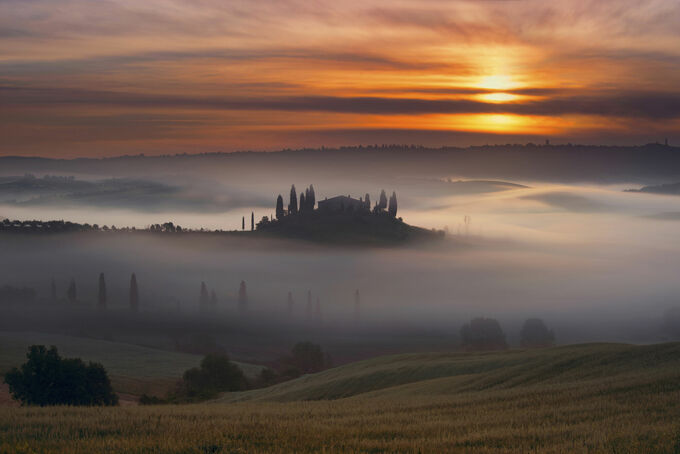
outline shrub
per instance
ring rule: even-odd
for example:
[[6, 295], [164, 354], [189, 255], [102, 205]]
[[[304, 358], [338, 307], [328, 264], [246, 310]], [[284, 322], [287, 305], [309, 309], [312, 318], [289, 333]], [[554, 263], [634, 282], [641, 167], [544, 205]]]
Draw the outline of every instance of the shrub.
[[183, 376], [179, 391], [180, 397], [188, 398], [190, 400], [203, 400], [215, 397], [221, 392], [230, 391], [238, 391], [247, 389], [247, 382], [242, 370], [236, 365], [231, 362], [226, 354], [214, 353], [206, 356], [201, 362], [200, 367], [193, 368], [186, 371]]
[[554, 345], [555, 341], [555, 336], [553, 331], [548, 329], [542, 319], [532, 318], [526, 320], [520, 332], [520, 342], [522, 347], [548, 347]]
[[77, 406], [118, 405], [118, 397], [113, 391], [110, 381], [102, 364], [90, 362], [86, 364], [79, 358], [61, 358], [53, 345], [49, 350], [44, 345], [34, 345], [29, 348], [27, 355], [27, 362], [22, 365], [20, 369], [14, 368], [5, 375], [5, 381], [9, 386], [10, 392], [15, 399], [21, 401], [23, 405], [72, 405]]
[[507, 348], [505, 336], [497, 319], [479, 317], [472, 320], [461, 328], [461, 338], [462, 346], [474, 350], [491, 350]]

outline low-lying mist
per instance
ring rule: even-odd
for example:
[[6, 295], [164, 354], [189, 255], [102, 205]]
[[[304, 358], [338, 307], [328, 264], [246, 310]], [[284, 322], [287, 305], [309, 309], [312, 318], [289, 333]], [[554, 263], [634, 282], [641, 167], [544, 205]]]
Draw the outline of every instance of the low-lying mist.
[[[609, 341], [654, 342], [673, 336], [664, 329], [664, 312], [679, 304], [680, 230], [673, 217], [659, 218], [662, 213], [680, 213], [680, 197], [622, 191], [635, 185], [570, 185], [532, 181], [478, 181], [458, 175], [444, 176], [403, 175], [375, 180], [357, 177], [319, 181], [303, 172], [292, 182], [287, 177], [262, 181], [219, 181], [208, 177], [197, 180], [155, 176], [152, 181], [180, 188], [163, 195], [163, 204], [143, 196], [127, 204], [130, 192], [62, 198], [43, 195], [29, 204], [3, 199], [0, 216], [15, 219], [64, 219], [79, 222], [138, 227], [168, 221], [190, 228], [240, 230], [243, 216], [248, 230], [251, 211], [257, 219], [273, 212], [276, 195], [282, 194], [287, 205], [291, 182], [301, 188], [313, 183], [319, 200], [341, 194], [357, 197], [368, 192], [375, 201], [381, 188], [397, 191], [400, 216], [409, 224], [449, 231], [445, 239], [437, 243], [371, 248], [359, 245], [332, 246], [300, 241], [254, 238], [245, 235], [100, 232], [44, 235], [22, 234], [0, 235], [2, 261], [0, 284], [35, 288], [39, 299], [48, 300], [52, 278], [61, 299], [71, 279], [75, 279], [81, 305], [95, 307], [99, 272], [105, 273], [110, 311], [123, 313], [127, 309], [130, 274], [136, 273], [140, 291], [141, 310], [180, 321], [199, 317], [199, 293], [201, 281], [217, 294], [218, 305], [211, 319], [231, 325], [262, 324], [270, 332], [279, 328], [293, 338], [334, 336], [358, 342], [368, 333], [387, 333], [395, 340], [414, 329], [420, 333], [440, 333], [453, 346], [460, 326], [474, 316], [499, 318], [511, 342], [516, 342], [518, 328], [526, 317], [542, 317], [556, 332], [558, 343], [603, 340]], [[249, 322], [238, 322], [237, 297], [240, 281], [246, 282], [249, 299]], [[319, 301], [323, 321], [307, 319], [307, 291], [312, 293], [313, 306]], [[211, 201], [211, 210], [185, 206], [189, 192], [194, 199]], [[360, 326], [354, 310], [356, 289], [360, 291]], [[287, 292], [293, 293], [293, 315], [287, 313]], [[109, 204], [97, 202], [105, 196]]]

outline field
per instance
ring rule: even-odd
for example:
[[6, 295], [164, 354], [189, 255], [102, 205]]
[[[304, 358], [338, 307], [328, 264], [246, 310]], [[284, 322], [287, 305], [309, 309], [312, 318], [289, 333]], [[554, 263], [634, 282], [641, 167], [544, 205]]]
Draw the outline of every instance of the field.
[[[202, 357], [198, 355], [166, 351], [129, 344], [53, 334], [26, 332], [5, 332], [0, 332], [0, 373], [3, 374], [12, 367], [21, 365], [24, 361], [28, 346], [34, 344], [55, 345], [62, 357], [77, 357], [84, 360], [102, 363], [109, 374], [115, 391], [127, 395], [138, 396], [144, 393], [158, 395], [162, 395], [175, 384], [185, 370], [199, 365]], [[245, 373], [252, 376], [258, 373], [261, 367], [248, 364], [238, 363]]]
[[592, 344], [539, 350], [478, 354], [474, 353], [399, 355], [358, 362], [261, 390], [226, 395], [212, 403], [177, 406], [106, 408], [0, 408], [0, 453], [91, 453], [95, 452], [152, 453], [402, 452], [413, 453], [447, 452], [504, 453], [524, 452], [623, 453], [680, 453], [680, 344], [637, 346], [614, 344]]

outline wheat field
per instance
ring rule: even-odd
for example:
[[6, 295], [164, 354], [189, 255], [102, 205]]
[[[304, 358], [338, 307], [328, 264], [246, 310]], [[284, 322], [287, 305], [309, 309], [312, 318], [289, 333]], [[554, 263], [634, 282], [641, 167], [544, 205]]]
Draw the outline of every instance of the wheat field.
[[[195, 405], [101, 408], [0, 408], [0, 453], [336, 453], [535, 453], [680, 453], [680, 344], [639, 347], [606, 344], [550, 349], [539, 352], [510, 352], [486, 354], [402, 355], [351, 364], [264, 390], [225, 396], [218, 401]], [[304, 389], [317, 394], [319, 385], [332, 383], [350, 396], [337, 399], [305, 400]], [[376, 387], [374, 382], [377, 376], [392, 377]], [[427, 369], [427, 363], [438, 364], [434, 369]], [[373, 388], [362, 393], [362, 387]]]

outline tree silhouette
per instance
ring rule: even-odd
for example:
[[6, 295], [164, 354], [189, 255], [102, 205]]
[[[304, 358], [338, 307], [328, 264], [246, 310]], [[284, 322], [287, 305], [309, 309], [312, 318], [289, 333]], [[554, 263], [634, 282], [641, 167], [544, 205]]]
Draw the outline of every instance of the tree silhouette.
[[315, 192], [313, 187], [314, 186], [310, 184], [309, 188], [309, 192], [306, 197], [307, 202], [309, 209], [309, 211], [313, 211], [315, 209], [316, 201], [315, 196]]
[[311, 290], [308, 290], [307, 296], [306, 315], [307, 319], [311, 319], [313, 314], [313, 310], [312, 297]]
[[284, 216], [284, 214], [283, 199], [281, 195], [278, 195], [276, 203], [276, 218], [277, 220], [281, 220]]
[[297, 214], [298, 210], [298, 208], [297, 203], [298, 203], [295, 185], [292, 185], [290, 193], [290, 202], [288, 208], [288, 210], [289, 214], [293, 215]]
[[387, 199], [385, 191], [382, 189], [380, 194], [378, 206], [377, 205], [379, 211], [385, 210], [387, 207]]
[[245, 216], [243, 216], [242, 219], [242, 231], [245, 230]]
[[132, 273], [130, 281], [129, 294], [129, 306], [132, 311], [137, 312], [139, 308], [139, 298], [137, 281], [135, 273]]
[[555, 336], [553, 331], [549, 330], [542, 319], [534, 318], [530, 318], [525, 321], [520, 332], [520, 343], [522, 347], [530, 348], [543, 347], [548, 347], [554, 345], [555, 341]]
[[104, 273], [100, 273], [99, 277], [98, 292], [98, 307], [101, 309], [106, 309], [107, 305], [107, 300], [106, 287]]
[[251, 212], [251, 231], [254, 231], [255, 226], [254, 219], [254, 212]]
[[505, 336], [497, 320], [490, 318], [479, 317], [472, 320], [461, 328], [460, 334], [463, 347], [476, 350], [490, 350], [507, 348]]
[[51, 298], [52, 302], [56, 302], [57, 300], [57, 294], [56, 283], [54, 279], [55, 278], [52, 278], [51, 283]]
[[5, 375], [5, 380], [13, 397], [26, 405], [71, 405], [75, 406], [118, 405], [118, 397], [112, 388], [110, 381], [102, 364], [90, 362], [86, 364], [80, 358], [62, 358], [54, 345], [49, 350], [43, 345], [31, 345], [29, 349], [26, 362], [19, 368], [14, 368]]
[[300, 195], [300, 200], [299, 209], [300, 213], [305, 213], [307, 210], [307, 208], [305, 200], [305, 195], [306, 194], [302, 193]]
[[388, 212], [390, 216], [395, 217], [396, 217], [397, 211], [397, 202], [396, 191], [395, 193], [394, 191], [389, 200], [389, 205]]
[[360, 294], [358, 288], [355, 292], [354, 299], [354, 318], [357, 323], [360, 319]]
[[240, 312], [244, 313], [247, 309], [248, 300], [246, 284], [244, 280], [242, 280], [240, 284], [238, 296], [238, 308]]
[[289, 291], [288, 293], [287, 300], [287, 310], [289, 315], [291, 315], [293, 312], [294, 302], [292, 294], [293, 293]]
[[207, 288], [205, 282], [201, 282], [200, 292], [199, 303], [199, 307], [201, 311], [206, 311], [208, 307], [209, 303], [209, 296]]
[[364, 203], [366, 211], [371, 209], [371, 205], [370, 194], [368, 193], [365, 194]]
[[75, 279], [72, 278], [70, 282], [69, 286], [67, 290], [67, 298], [70, 303], [75, 303], [77, 299], [77, 291], [76, 286]]

